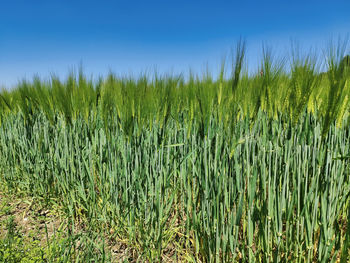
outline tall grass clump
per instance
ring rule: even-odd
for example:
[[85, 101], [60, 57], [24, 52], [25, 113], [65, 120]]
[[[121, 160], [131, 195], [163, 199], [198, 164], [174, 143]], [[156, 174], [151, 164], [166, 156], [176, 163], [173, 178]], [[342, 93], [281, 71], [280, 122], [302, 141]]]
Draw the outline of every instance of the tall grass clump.
[[[244, 41], [240, 41], [234, 54], [232, 75], [226, 77], [224, 63], [217, 79], [208, 74], [201, 76], [191, 73], [188, 78], [181, 75], [144, 75], [134, 78], [110, 74], [95, 81], [86, 77], [81, 69], [77, 74], [71, 73], [65, 81], [54, 76], [49, 80], [21, 81], [14, 90], [0, 92], [0, 182], [8, 190], [25, 192], [61, 207], [70, 227], [69, 232], [73, 236], [78, 225], [95, 237], [106, 240], [106, 251], [117, 244], [124, 246], [129, 261], [166, 262], [170, 261], [199, 262], [344, 262], [349, 261], [350, 171], [349, 161], [350, 151], [348, 116], [349, 70], [343, 46], [330, 57], [328, 71], [320, 75], [316, 56], [312, 54], [302, 55], [294, 48], [289, 72], [286, 68], [286, 59], [275, 58], [271, 49], [263, 47], [263, 59], [257, 74], [249, 74], [244, 71], [246, 46]], [[84, 261], [96, 261], [89, 244], [89, 251]]]
[[300, 117], [306, 109], [312, 93], [319, 84], [320, 82], [320, 78], [317, 74], [317, 59], [316, 55], [311, 52], [303, 57], [300, 53], [300, 48], [297, 46], [293, 46], [292, 51], [291, 74], [286, 101], [288, 104], [288, 109], [290, 113], [290, 117], [293, 122], [296, 123], [298, 122]]
[[323, 134], [327, 133], [331, 122], [336, 121], [340, 124], [348, 103], [348, 97], [347, 93], [349, 76], [350, 72], [350, 66], [348, 61], [345, 56], [348, 42], [348, 37], [344, 40], [339, 39], [336, 47], [331, 41], [328, 48], [327, 59], [328, 73], [327, 73], [329, 89], [328, 94], [328, 99], [326, 109], [324, 125]]

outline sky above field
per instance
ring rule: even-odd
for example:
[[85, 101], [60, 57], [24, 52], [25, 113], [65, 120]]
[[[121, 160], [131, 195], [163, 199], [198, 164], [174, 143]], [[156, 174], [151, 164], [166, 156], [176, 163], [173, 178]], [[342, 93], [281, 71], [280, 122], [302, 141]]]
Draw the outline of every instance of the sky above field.
[[1, 1], [0, 10], [0, 85], [11, 87], [23, 78], [31, 79], [35, 73], [44, 78], [53, 73], [63, 77], [72, 69], [82, 65], [86, 73], [93, 76], [104, 75], [110, 71], [120, 74], [137, 74], [142, 71], [152, 72], [155, 68], [160, 72], [177, 73], [191, 69], [199, 73], [203, 72], [207, 65], [212, 72], [216, 72], [223, 57], [228, 56], [235, 42], [241, 37], [246, 38], [248, 51], [247, 58], [251, 70], [257, 67], [261, 54], [262, 42], [270, 46], [278, 54], [285, 54], [290, 48], [290, 39], [295, 39], [304, 47], [324, 47], [331, 37], [345, 36], [350, 30], [350, 1], [322, 1], [318, 0], [288, 1], [192, 1], [188, 0], [138, 1], [126, 0], [122, 1], [34, 0], [12, 1]]

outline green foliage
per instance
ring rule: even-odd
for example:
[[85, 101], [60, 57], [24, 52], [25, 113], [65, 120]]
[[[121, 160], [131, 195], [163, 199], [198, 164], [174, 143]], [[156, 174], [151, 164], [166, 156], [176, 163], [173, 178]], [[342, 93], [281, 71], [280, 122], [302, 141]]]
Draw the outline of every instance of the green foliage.
[[342, 118], [346, 109], [348, 105], [348, 94], [347, 84], [350, 74], [350, 68], [346, 63], [346, 57], [344, 58], [347, 46], [347, 39], [343, 41], [340, 38], [336, 47], [331, 43], [328, 49], [328, 55], [327, 59], [328, 69], [327, 75], [329, 83], [328, 99], [327, 104], [324, 123], [323, 132], [324, 136], [328, 131], [331, 123]]
[[[64, 208], [66, 216], [73, 222], [87, 222], [91, 229], [117, 233], [120, 238], [142, 258], [151, 261], [159, 261], [170, 248], [176, 249], [179, 261], [190, 256], [195, 261], [222, 262], [240, 258], [253, 261], [270, 260], [282, 261], [287, 259], [294, 261], [301, 257], [304, 261], [327, 260], [339, 257], [348, 239], [345, 229], [350, 194], [349, 165], [345, 158], [333, 159], [350, 154], [348, 129], [331, 128], [332, 137], [321, 138], [322, 126], [307, 112], [301, 116], [302, 123], [295, 126], [280, 119], [272, 120], [264, 113], [260, 111], [252, 128], [248, 118], [236, 122], [231, 131], [223, 132], [226, 127], [212, 116], [208, 121], [207, 135], [203, 138], [200, 134], [200, 125], [194, 125], [188, 137], [188, 119], [179, 124], [176, 120], [170, 119], [165, 126], [155, 120], [151, 130], [134, 126], [132, 137], [118, 125], [118, 121], [109, 124], [116, 133], [109, 138], [102, 127], [96, 128], [92, 121], [86, 123], [83, 117], [79, 118], [70, 126], [66, 126], [64, 116], [59, 117], [54, 130], [44, 115], [38, 115], [30, 139], [22, 133], [24, 123], [19, 114], [8, 119], [0, 128], [2, 171], [7, 174], [1, 180], [5, 183], [39, 196], [50, 196]], [[163, 129], [164, 137], [160, 137]]]
[[[181, 76], [142, 75], [138, 78], [118, 77], [112, 74], [95, 82], [86, 78], [81, 71], [77, 77], [72, 73], [65, 82], [53, 77], [48, 81], [21, 82], [15, 90], [1, 93], [0, 158], [0, 182], [8, 188], [20, 190], [55, 202], [64, 209], [65, 218], [70, 222], [69, 234], [52, 243], [43, 255], [60, 255], [68, 261], [85, 262], [94, 259], [100, 262], [106, 259], [104, 245], [94, 245], [102, 236], [123, 244], [131, 251], [130, 260], [154, 262], [166, 261], [215, 262], [334, 262], [339, 259], [345, 262], [348, 257], [349, 240], [350, 166], [347, 158], [350, 154], [348, 115], [349, 72], [346, 62], [340, 62], [345, 52], [337, 51], [337, 61], [330, 57], [328, 72], [320, 76], [317, 71], [316, 56], [302, 57], [294, 51], [290, 73], [285, 71], [285, 59], [276, 59], [269, 48], [264, 48], [260, 74], [250, 75], [242, 71], [245, 52], [245, 43], [240, 41], [234, 61], [233, 76], [226, 80], [223, 65], [219, 78], [214, 80], [208, 72], [201, 77], [191, 74], [188, 79]], [[16, 247], [22, 247], [20, 239], [11, 238], [4, 242], [12, 241], [12, 256], [17, 257]], [[87, 235], [74, 234], [78, 222], [87, 228]]]
[[314, 88], [320, 84], [320, 77], [317, 76], [316, 71], [316, 56], [312, 55], [308, 55], [304, 58], [300, 56], [300, 51], [296, 48], [292, 50], [293, 58], [291, 68], [292, 68], [291, 77], [288, 93], [286, 97], [286, 101], [288, 104], [291, 118], [294, 123], [297, 123], [301, 114], [304, 112], [310, 99], [312, 92], [316, 89]]

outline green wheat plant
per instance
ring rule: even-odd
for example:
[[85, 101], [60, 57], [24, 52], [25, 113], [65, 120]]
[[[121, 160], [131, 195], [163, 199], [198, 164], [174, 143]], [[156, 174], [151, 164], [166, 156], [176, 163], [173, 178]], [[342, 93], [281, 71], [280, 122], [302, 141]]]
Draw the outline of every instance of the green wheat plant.
[[[128, 253], [126, 261], [141, 262], [349, 262], [350, 164], [350, 129], [348, 124], [349, 66], [340, 60], [346, 53], [345, 46], [336, 51], [336, 61], [330, 57], [328, 71], [321, 75], [314, 54], [302, 56], [293, 50], [290, 71], [286, 68], [286, 59], [276, 59], [271, 50], [265, 47], [259, 73], [249, 75], [245, 70], [245, 43], [241, 40], [237, 46], [232, 74], [227, 77], [224, 62], [218, 78], [205, 74], [174, 75], [144, 74], [133, 78], [111, 74], [97, 80], [87, 78], [81, 69], [76, 75], [73, 71], [65, 81], [53, 76], [48, 81], [35, 77], [33, 81], [21, 81], [14, 90], [0, 92], [0, 182], [6, 189], [25, 192], [61, 206], [65, 218], [69, 223], [67, 245], [68, 253], [76, 262], [99, 261], [121, 261], [111, 254], [111, 247], [119, 243]], [[77, 243], [79, 226], [85, 231]], [[95, 241], [102, 240], [101, 245], [93, 245]]]

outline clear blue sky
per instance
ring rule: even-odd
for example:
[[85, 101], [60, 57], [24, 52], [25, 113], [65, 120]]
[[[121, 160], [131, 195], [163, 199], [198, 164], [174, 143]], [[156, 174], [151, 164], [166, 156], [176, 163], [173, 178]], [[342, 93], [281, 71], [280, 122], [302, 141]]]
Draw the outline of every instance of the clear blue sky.
[[222, 57], [229, 52], [230, 48], [239, 37], [243, 36], [248, 42], [248, 58], [251, 65], [255, 65], [260, 54], [262, 40], [275, 47], [277, 51], [288, 47], [290, 38], [295, 38], [307, 46], [322, 44], [332, 36], [344, 35], [350, 32], [350, 1], [323, 1], [317, 0], [289, 1], [285, 0], [273, 1], [196, 1], [187, 0], [139, 1], [125, 0], [121, 1], [35, 0], [2, 0], [0, 7], [0, 84], [9, 87], [24, 77], [30, 79], [36, 73], [45, 78], [52, 72], [64, 77], [72, 67], [77, 67], [81, 61], [87, 74], [106, 74], [109, 70], [123, 74], [132, 72], [136, 74], [142, 70], [151, 70], [156, 66], [160, 72], [174, 72], [187, 71], [190, 67], [199, 73], [207, 62], [214, 72]]

